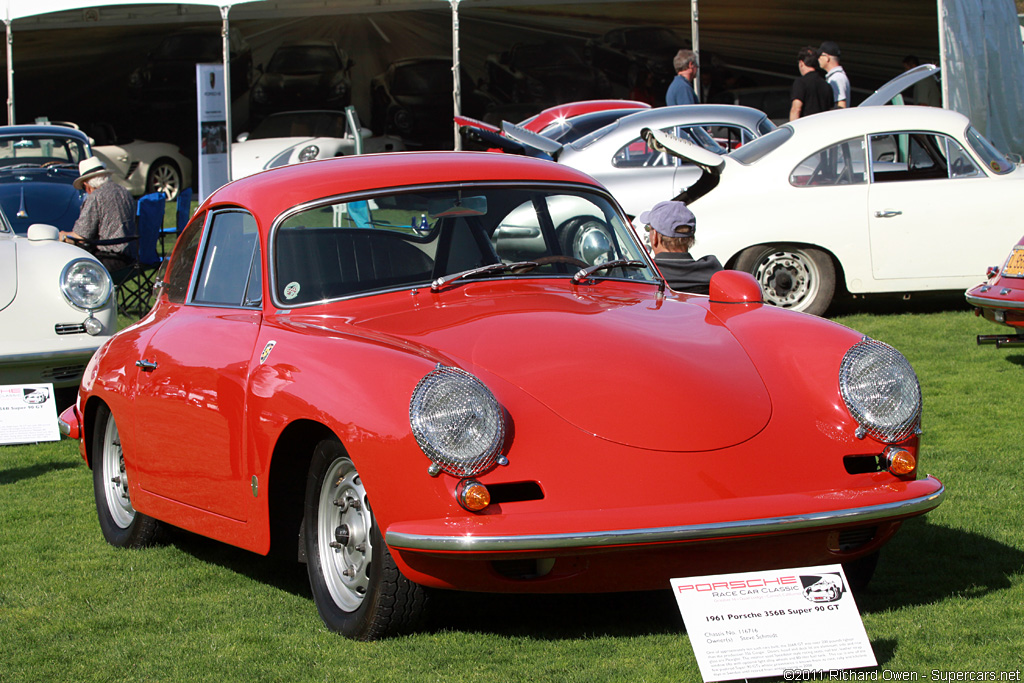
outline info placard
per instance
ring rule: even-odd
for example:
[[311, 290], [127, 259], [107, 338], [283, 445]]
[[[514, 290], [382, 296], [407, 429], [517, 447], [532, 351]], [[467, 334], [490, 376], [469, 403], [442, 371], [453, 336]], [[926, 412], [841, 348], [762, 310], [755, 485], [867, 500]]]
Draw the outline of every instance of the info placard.
[[32, 384], [30, 385], [0, 385], [0, 444], [18, 444], [60, 440], [60, 435], [57, 423], [56, 403], [52, 384]]
[[723, 681], [754, 677], [781, 676], [787, 671], [808, 670], [826, 671], [876, 666], [876, 661], [841, 564], [823, 566], [673, 579], [671, 583], [704, 681]]

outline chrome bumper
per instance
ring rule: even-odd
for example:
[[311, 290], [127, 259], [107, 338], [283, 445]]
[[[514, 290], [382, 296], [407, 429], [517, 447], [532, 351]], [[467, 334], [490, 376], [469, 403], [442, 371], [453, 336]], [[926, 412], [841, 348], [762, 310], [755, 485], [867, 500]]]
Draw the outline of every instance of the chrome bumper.
[[442, 552], [503, 552], [595, 548], [613, 546], [709, 540], [769, 533], [786, 533], [828, 526], [854, 524], [895, 519], [923, 514], [938, 506], [946, 490], [940, 483], [940, 488], [931, 494], [897, 502], [872, 506], [825, 511], [800, 515], [678, 526], [571, 533], [498, 536], [457, 536], [425, 535], [388, 531], [385, 539], [388, 547], [403, 550]]

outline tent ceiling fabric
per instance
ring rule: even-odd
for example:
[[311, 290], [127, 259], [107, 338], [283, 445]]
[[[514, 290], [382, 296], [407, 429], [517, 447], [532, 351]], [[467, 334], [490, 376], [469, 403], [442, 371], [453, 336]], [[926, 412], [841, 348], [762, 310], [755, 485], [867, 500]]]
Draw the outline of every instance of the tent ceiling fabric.
[[[125, 0], [109, 0], [102, 2], [75, 0], [6, 0], [6, 20], [11, 21], [18, 19], [59, 12], [97, 7], [139, 5], [139, 1]], [[215, 6], [216, 7], [229, 7], [234, 5], [259, 0], [175, 0], [174, 2], [157, 0], [150, 0], [147, 4]]]

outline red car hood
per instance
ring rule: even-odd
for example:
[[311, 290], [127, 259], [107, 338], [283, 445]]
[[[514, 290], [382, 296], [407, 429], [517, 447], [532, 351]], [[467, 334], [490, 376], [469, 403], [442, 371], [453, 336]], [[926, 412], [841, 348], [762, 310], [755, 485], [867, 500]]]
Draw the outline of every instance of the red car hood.
[[666, 451], [705, 451], [728, 447], [751, 438], [766, 426], [772, 412], [769, 394], [750, 358], [728, 329], [704, 308], [673, 299], [656, 300], [652, 286], [620, 288], [608, 282], [588, 293], [568, 291], [566, 287], [495, 282], [470, 284], [434, 295], [430, 306], [348, 320], [357, 327], [433, 349], [471, 369], [476, 365], [521, 389], [583, 432], [629, 446]]

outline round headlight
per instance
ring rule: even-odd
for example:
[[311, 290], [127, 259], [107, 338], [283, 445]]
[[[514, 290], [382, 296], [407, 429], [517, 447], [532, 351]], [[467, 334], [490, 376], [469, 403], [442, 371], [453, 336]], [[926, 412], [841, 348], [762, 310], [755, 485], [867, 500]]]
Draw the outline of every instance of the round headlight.
[[460, 369], [438, 365], [435, 369], [422, 378], [414, 389], [410, 404], [410, 421], [413, 433], [422, 450], [441, 470], [460, 477], [473, 476], [490, 469], [495, 463], [504, 439], [505, 428], [502, 410], [494, 396], [479, 379]]
[[889, 345], [865, 338], [847, 351], [841, 363], [839, 377], [841, 395], [848, 409], [861, 428], [857, 436], [868, 434], [885, 443], [899, 442], [914, 434], [919, 424], [922, 404], [920, 386], [915, 372], [904, 356]]
[[87, 310], [95, 310], [103, 307], [109, 299], [113, 287], [111, 279], [105, 268], [99, 262], [82, 258], [73, 260], [66, 265], [61, 273], [60, 284], [61, 290], [66, 299], [74, 306]]
[[298, 158], [300, 162], [308, 161], [316, 159], [319, 153], [319, 147], [315, 145], [308, 145], [301, 150], [298, 155]]

